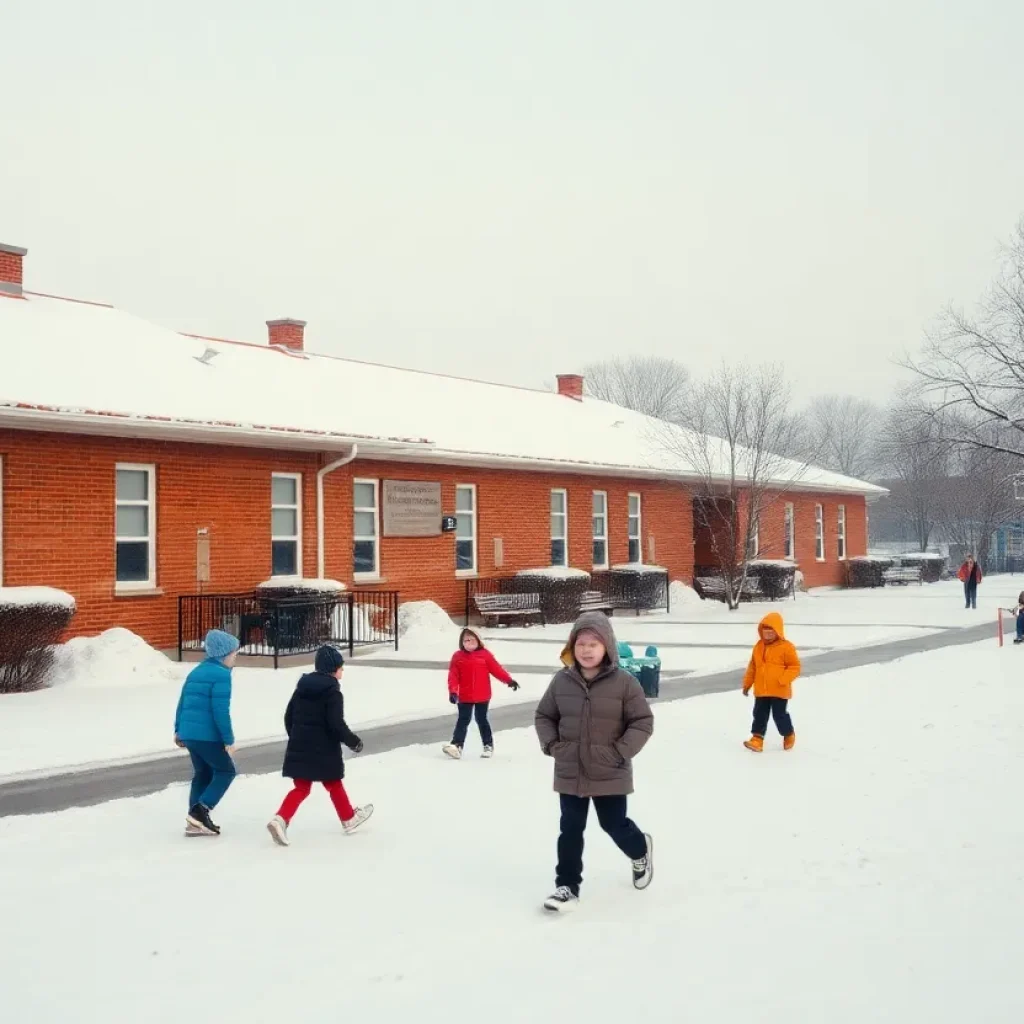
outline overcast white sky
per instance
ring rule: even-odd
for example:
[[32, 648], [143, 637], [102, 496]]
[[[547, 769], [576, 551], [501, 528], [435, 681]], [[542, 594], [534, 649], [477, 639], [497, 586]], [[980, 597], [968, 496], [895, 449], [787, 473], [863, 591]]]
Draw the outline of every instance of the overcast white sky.
[[1024, 211], [1024, 5], [1017, 0], [860, 0], [856, 3], [656, 0], [301, 0], [181, 0], [173, 5], [123, 0], [33, 0], [4, 11], [0, 39], [5, 99], [0, 124], [0, 241], [29, 246], [28, 287], [102, 300], [179, 329], [262, 341], [268, 317], [307, 318], [307, 344], [321, 351], [532, 385], [616, 353], [647, 352], [680, 358], [698, 372], [722, 358], [783, 360], [801, 394], [843, 389], [867, 396], [889, 389], [893, 354], [916, 344], [927, 321], [949, 300], [971, 302], [992, 276], [995, 251]]

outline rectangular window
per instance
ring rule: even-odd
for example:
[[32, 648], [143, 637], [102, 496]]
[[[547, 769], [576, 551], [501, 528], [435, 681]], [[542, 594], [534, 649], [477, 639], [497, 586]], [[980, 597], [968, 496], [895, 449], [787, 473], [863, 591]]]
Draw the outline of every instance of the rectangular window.
[[838, 505], [838, 559], [843, 562], [846, 558], [846, 514], [845, 505]]
[[817, 561], [825, 561], [824, 528], [823, 506], [818, 503], [815, 507], [815, 555]]
[[118, 464], [116, 468], [115, 534], [116, 590], [155, 589], [156, 583], [155, 465]]
[[353, 486], [353, 505], [354, 511], [353, 534], [353, 572], [356, 577], [378, 577], [380, 572], [379, 533], [378, 529], [379, 515], [379, 482], [375, 480], [362, 480], [356, 479]]
[[456, 485], [456, 572], [472, 573], [477, 571], [476, 485]]
[[787, 559], [795, 559], [795, 526], [794, 505], [791, 503], [786, 503], [784, 511], [784, 557]]
[[630, 493], [628, 497], [628, 561], [635, 564], [643, 562], [642, 543], [642, 501], [640, 493]]
[[593, 551], [593, 568], [598, 569], [607, 569], [609, 565], [608, 552], [608, 532], [607, 493], [603, 491], [594, 491], [593, 496], [592, 519]]
[[567, 491], [563, 489], [553, 489], [551, 493], [550, 504], [551, 566], [568, 566], [568, 506]]
[[272, 524], [271, 531], [272, 576], [302, 576], [301, 509], [301, 493], [302, 479], [301, 474], [272, 474], [271, 505]]
[[754, 515], [748, 542], [748, 559], [753, 560], [759, 558], [759, 517]]

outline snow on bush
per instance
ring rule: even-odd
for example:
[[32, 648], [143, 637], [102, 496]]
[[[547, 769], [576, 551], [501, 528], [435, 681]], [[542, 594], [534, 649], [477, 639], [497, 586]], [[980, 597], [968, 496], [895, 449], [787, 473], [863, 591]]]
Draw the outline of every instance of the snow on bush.
[[457, 628], [454, 622], [440, 606], [431, 600], [402, 603], [398, 612], [398, 628], [399, 636], [407, 639], [436, 638], [440, 635], [449, 635]]
[[946, 557], [940, 554], [925, 552], [920, 553], [904, 554], [900, 556], [900, 566], [910, 568], [920, 568], [922, 581], [927, 583], [936, 582], [942, 579], [946, 569]]
[[663, 567], [641, 563], [626, 563], [611, 566], [611, 570], [615, 572], [626, 572], [640, 574], [664, 574], [668, 571]]
[[550, 566], [546, 567], [520, 570], [516, 575], [520, 577], [539, 577], [558, 580], [578, 579], [584, 577], [590, 578], [590, 573], [581, 569], [559, 566]]
[[338, 593], [346, 590], [345, 584], [335, 580], [323, 578], [306, 578], [297, 576], [273, 577], [260, 584], [256, 589], [260, 591], [271, 590], [300, 591], [310, 591], [316, 593]]
[[0, 587], [0, 693], [28, 692], [44, 687], [54, 659], [53, 648], [76, 613], [76, 601], [70, 594], [50, 588]]
[[105, 687], [127, 685], [139, 685], [178, 680], [181, 674], [168, 658], [127, 629], [115, 627], [97, 636], [75, 638], [53, 649], [53, 663], [49, 680], [51, 685], [69, 685], [77, 687]]
[[847, 577], [849, 588], [876, 588], [884, 585], [883, 573], [893, 566], [893, 559], [882, 556], [858, 556], [849, 560], [847, 571]]
[[698, 605], [703, 603], [703, 599], [699, 596], [693, 588], [682, 581], [676, 580], [671, 582], [669, 590], [671, 606], [673, 610], [690, 605]]

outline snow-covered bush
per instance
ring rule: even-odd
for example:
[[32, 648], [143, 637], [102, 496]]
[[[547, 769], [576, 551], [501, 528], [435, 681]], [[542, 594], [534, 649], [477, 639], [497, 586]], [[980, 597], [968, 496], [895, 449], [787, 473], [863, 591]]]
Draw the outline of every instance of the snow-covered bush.
[[884, 572], [893, 566], [893, 559], [882, 556], [857, 556], [849, 560], [847, 571], [848, 587], [853, 588], [875, 588], [884, 586], [883, 576]]
[[347, 589], [345, 585], [337, 580], [291, 576], [289, 577], [275, 577], [260, 584], [256, 589], [257, 596], [276, 599], [299, 598], [307, 598], [311, 600], [336, 598]]
[[788, 560], [779, 560], [761, 559], [748, 562], [748, 576], [759, 581], [762, 595], [769, 600], [778, 600], [791, 595], [794, 587], [797, 564]]
[[54, 659], [54, 648], [76, 612], [76, 600], [65, 592], [49, 588], [0, 587], [0, 693], [27, 692], [45, 687]]
[[946, 557], [940, 554], [923, 552], [919, 553], [905, 554], [900, 556], [900, 565], [909, 568], [920, 568], [922, 582], [928, 583], [937, 582], [943, 579], [947, 566]]
[[522, 570], [516, 574], [516, 590], [521, 593], [536, 593], [540, 595], [542, 612], [546, 623], [565, 623], [574, 621], [577, 616], [583, 594], [590, 588], [591, 576], [585, 570], [562, 567], [542, 567], [544, 568]]

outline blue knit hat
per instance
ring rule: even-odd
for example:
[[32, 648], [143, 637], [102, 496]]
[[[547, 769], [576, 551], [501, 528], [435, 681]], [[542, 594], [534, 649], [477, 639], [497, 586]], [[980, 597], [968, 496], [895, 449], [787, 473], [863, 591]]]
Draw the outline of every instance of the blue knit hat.
[[343, 667], [345, 663], [341, 651], [331, 645], [324, 645], [318, 649], [315, 658], [315, 670], [320, 673], [331, 675], [336, 673], [338, 669]]
[[218, 660], [223, 660], [239, 649], [239, 640], [229, 633], [216, 629], [212, 629], [206, 635], [204, 643], [205, 651], [208, 657]]

